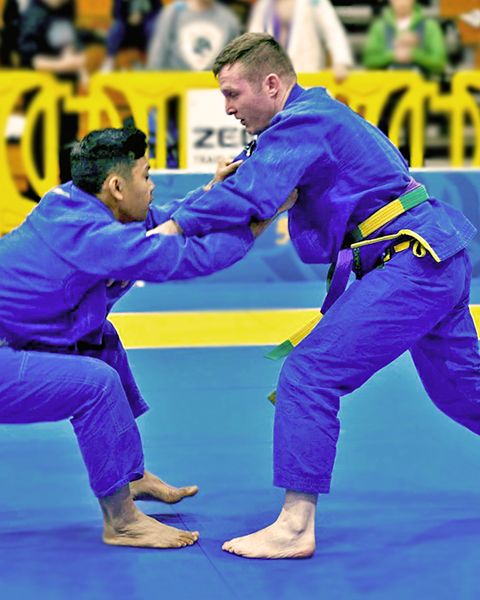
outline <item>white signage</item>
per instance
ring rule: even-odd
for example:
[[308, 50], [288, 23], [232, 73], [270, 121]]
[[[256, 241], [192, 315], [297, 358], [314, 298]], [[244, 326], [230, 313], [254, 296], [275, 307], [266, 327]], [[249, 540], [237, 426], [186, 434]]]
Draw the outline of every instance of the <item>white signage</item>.
[[235, 118], [226, 114], [223, 96], [219, 90], [189, 90], [187, 94], [187, 168], [198, 171], [214, 172], [218, 159], [223, 157], [232, 158], [241, 152], [244, 147], [252, 138]]

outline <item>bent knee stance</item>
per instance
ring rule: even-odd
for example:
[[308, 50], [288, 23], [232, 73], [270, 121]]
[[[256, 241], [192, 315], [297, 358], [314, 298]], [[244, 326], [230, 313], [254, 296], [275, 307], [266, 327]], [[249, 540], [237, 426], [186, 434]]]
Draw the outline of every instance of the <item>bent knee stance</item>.
[[95, 374], [96, 382], [90, 384], [91, 394], [88, 400], [84, 402], [81, 408], [73, 414], [72, 422], [88, 472], [91, 486], [96, 496], [100, 497], [110, 495], [131, 481], [143, 475], [143, 456], [140, 435], [118, 373], [107, 365], [98, 361]]

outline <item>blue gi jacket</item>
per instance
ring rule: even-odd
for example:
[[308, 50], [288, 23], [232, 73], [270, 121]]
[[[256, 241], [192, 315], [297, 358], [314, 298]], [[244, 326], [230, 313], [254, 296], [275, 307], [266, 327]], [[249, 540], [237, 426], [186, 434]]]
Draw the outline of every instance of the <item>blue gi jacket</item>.
[[113, 304], [127, 290], [118, 283], [111, 287], [106, 286], [107, 280], [132, 281], [139, 279], [156, 282], [207, 275], [232, 264], [244, 256], [253, 244], [253, 237], [248, 227], [244, 226], [200, 238], [185, 238], [181, 236], [145, 235], [147, 230], [167, 220], [180, 201], [162, 208], [151, 206], [146, 221], [123, 224], [117, 221], [108, 207], [95, 197], [84, 192], [70, 182], [48, 192], [22, 225], [0, 239], [0, 343], [21, 347], [31, 341], [52, 345], [69, 345], [83, 339], [93, 343], [100, 341], [104, 321]]
[[[292, 90], [283, 110], [273, 118], [269, 127], [258, 136], [256, 149], [231, 177], [216, 186], [207, 194], [199, 192], [173, 214], [173, 218], [182, 228], [186, 235], [195, 235], [248, 223], [252, 218], [269, 219], [294, 188], [300, 192], [297, 202], [289, 212], [289, 230], [292, 241], [301, 259], [308, 263], [326, 263], [334, 261], [348, 234], [360, 223], [380, 208], [403, 193], [411, 180], [407, 164], [397, 149], [379, 130], [343, 104], [331, 98], [324, 88], [304, 89], [297, 84]], [[441, 261], [464, 248], [475, 233], [475, 228], [460, 212], [434, 199], [430, 200], [402, 215], [375, 235], [392, 234], [404, 229], [411, 230], [428, 242]], [[383, 247], [373, 247], [372, 252], [381, 253]]]

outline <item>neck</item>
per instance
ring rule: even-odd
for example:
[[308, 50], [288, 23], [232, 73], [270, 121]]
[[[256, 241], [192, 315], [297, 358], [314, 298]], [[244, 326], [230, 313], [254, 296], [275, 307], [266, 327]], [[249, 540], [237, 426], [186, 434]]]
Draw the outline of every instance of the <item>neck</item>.
[[296, 81], [293, 81], [292, 83], [288, 85], [283, 89], [279, 95], [278, 102], [278, 112], [280, 112], [284, 107], [293, 88], [296, 84]]
[[96, 198], [103, 203], [106, 207], [110, 209], [115, 219], [119, 220], [120, 215], [117, 204], [114, 199], [111, 195], [104, 192], [100, 192], [100, 193], [96, 195]]

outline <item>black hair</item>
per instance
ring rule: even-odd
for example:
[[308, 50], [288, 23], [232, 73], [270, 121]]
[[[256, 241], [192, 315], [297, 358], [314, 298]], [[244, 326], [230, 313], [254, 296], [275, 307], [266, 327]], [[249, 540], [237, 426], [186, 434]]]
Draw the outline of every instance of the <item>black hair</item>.
[[131, 175], [131, 170], [136, 160], [144, 156], [147, 148], [146, 136], [143, 132], [135, 128], [104, 128], [106, 129], [92, 131], [74, 145], [71, 154], [71, 169], [73, 184], [90, 194], [95, 195], [99, 193], [105, 180], [110, 173], [117, 172], [127, 178]]

